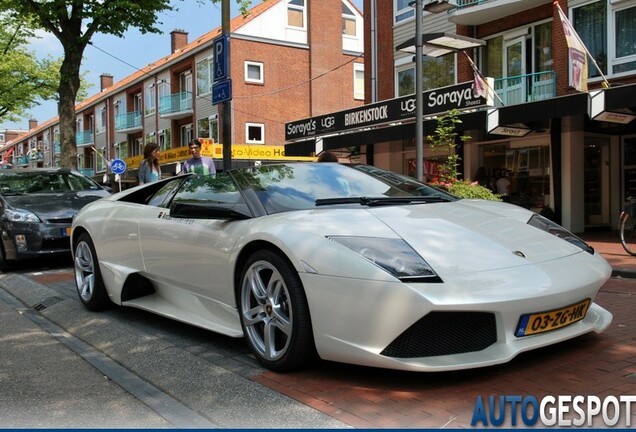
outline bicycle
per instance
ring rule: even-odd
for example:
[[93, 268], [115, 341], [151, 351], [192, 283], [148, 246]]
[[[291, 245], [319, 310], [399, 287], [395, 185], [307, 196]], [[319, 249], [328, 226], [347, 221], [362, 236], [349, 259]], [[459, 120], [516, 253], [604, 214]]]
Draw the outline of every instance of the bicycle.
[[630, 201], [625, 207], [625, 208], [621, 213], [619, 220], [620, 239], [623, 247], [627, 253], [633, 256], [636, 256], [636, 202]]

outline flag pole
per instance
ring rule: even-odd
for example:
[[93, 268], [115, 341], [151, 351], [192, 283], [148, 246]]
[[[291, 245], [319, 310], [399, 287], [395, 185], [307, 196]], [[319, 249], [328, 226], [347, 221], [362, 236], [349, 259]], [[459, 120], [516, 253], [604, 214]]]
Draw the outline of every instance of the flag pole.
[[585, 50], [586, 54], [590, 59], [603, 79], [603, 88], [609, 88], [610, 84], [595, 60], [577, 33], [560, 6], [557, 0], [553, 0], [553, 3], [557, 8], [559, 12], [561, 21], [565, 19], [567, 23], [574, 31], [573, 36], [577, 41], [583, 48]]
[[465, 51], [466, 50], [462, 50], [462, 52], [466, 57], [470, 63], [471, 66], [474, 72], [475, 71], [480, 76], [486, 87], [488, 87], [489, 91], [491, 91], [497, 99], [498, 99], [502, 106], [505, 106], [505, 104], [501, 97], [496, 93], [495, 89], [490, 86], [488, 82], [483, 76], [471, 58]]

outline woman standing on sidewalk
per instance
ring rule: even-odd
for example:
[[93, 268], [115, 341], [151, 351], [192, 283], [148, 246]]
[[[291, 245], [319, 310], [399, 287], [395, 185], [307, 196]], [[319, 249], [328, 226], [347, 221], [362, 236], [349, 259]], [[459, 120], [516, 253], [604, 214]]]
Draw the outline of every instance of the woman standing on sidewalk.
[[159, 146], [155, 143], [147, 143], [144, 148], [144, 157], [139, 168], [138, 176], [140, 185], [143, 184], [158, 181], [161, 177], [161, 171], [158, 158], [159, 158]]

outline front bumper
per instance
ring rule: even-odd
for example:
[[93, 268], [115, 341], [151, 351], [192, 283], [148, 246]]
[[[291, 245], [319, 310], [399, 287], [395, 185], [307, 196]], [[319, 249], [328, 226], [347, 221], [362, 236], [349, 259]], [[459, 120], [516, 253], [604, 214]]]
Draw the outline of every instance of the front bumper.
[[[357, 279], [301, 273], [310, 308], [316, 346], [322, 359], [386, 368], [416, 371], [437, 371], [465, 369], [493, 365], [507, 362], [522, 352], [564, 341], [589, 332], [601, 333], [611, 324], [612, 314], [595, 303], [591, 304], [584, 319], [564, 327], [544, 333], [520, 337], [515, 336], [521, 315], [566, 307], [588, 298], [594, 300], [600, 288], [611, 275], [611, 268], [603, 259], [583, 253], [539, 264], [455, 276], [445, 275], [441, 284], [415, 284]], [[450, 347], [412, 347], [401, 345], [395, 350], [395, 342], [421, 324], [424, 317], [434, 317], [435, 329], [428, 334], [441, 333], [438, 340], [446, 344], [449, 339]], [[427, 340], [426, 334], [408, 340], [407, 345]], [[461, 323], [454, 322], [454, 315], [460, 316]], [[404, 352], [417, 353], [410, 357], [404, 356]], [[448, 325], [444, 325], [444, 319], [449, 319]]]
[[[68, 223], [10, 223], [2, 227], [1, 236], [6, 260], [11, 261], [53, 255], [62, 254], [70, 252], [70, 231], [71, 225], [69, 221]], [[17, 236], [23, 236], [24, 241], [17, 240]]]

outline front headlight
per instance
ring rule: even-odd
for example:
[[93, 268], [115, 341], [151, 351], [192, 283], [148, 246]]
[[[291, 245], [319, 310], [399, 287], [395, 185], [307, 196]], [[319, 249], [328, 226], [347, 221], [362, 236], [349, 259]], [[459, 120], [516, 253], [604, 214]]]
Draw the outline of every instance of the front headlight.
[[441, 278], [437, 275], [428, 263], [402, 239], [377, 238], [371, 237], [328, 236], [328, 238], [349, 248], [361, 256], [389, 273], [400, 280], [407, 282], [442, 282]]
[[530, 225], [540, 229], [558, 237], [572, 244], [593, 255], [594, 253], [594, 249], [584, 241], [561, 226], [550, 220], [538, 214], [534, 214], [527, 223]]
[[34, 213], [27, 210], [21, 209], [15, 209], [17, 210], [9, 209], [5, 209], [5, 214], [10, 221], [15, 222], [38, 223], [42, 222]]

